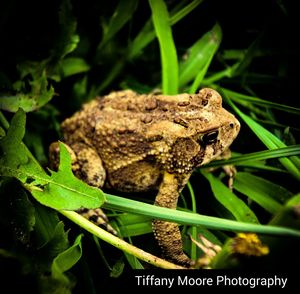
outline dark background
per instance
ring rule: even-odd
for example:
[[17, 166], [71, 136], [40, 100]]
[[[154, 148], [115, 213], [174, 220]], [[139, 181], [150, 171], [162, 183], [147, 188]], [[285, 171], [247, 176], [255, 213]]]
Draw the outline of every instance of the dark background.
[[[291, 103], [297, 92], [297, 66], [299, 46], [297, 40], [299, 36], [296, 1], [256, 0], [249, 1], [219, 0], [209, 0], [198, 6], [189, 16], [182, 20], [173, 27], [173, 33], [179, 56], [205, 32], [218, 22], [223, 30], [223, 40], [219, 51], [230, 49], [246, 49], [262, 34], [261, 50], [268, 53], [254, 61], [249, 70], [273, 76], [272, 87], [269, 83], [261, 85], [267, 81], [253, 81], [252, 87], [259, 88], [261, 95], [280, 101], [283, 96], [285, 101]], [[55, 46], [59, 33], [58, 11], [61, 1], [15, 1], [1, 1], [0, 8], [0, 68], [6, 78], [0, 75], [0, 90], [6, 90], [11, 82], [17, 79], [16, 65], [25, 60], [41, 60], [47, 58]], [[81, 44], [77, 51], [89, 62], [94, 62], [96, 48], [101, 39], [102, 29], [100, 24], [101, 20], [109, 20], [118, 1], [77, 1], [72, 1], [74, 15], [78, 22], [77, 30], [81, 38]], [[118, 88], [118, 84], [125, 76], [132, 75], [139, 79], [140, 83], [153, 84], [153, 69], [157, 71], [160, 62], [156, 41], [145, 50], [145, 55], [136, 60], [133, 64], [129, 64], [123, 74], [110, 88]], [[139, 5], [130, 22], [118, 35], [117, 46], [121, 47], [127, 44], [128, 38], [133, 38], [150, 15], [150, 9], [147, 1], [140, 1]], [[93, 70], [93, 78], [101, 80], [109, 70], [109, 64], [98, 63]], [[145, 63], [145, 56], [154, 60], [152, 69], [148, 59]], [[172, 6], [176, 1], [167, 1], [168, 5]], [[57, 89], [61, 93], [67, 89]], [[231, 85], [235, 80], [230, 80]], [[221, 64], [215, 64], [216, 68]]]

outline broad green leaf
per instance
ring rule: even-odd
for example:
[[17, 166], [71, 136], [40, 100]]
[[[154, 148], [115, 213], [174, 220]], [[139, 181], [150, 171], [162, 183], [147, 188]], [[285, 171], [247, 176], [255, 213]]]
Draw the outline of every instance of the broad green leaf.
[[102, 48], [109, 40], [113, 38], [118, 31], [131, 19], [137, 7], [138, 1], [136, 0], [120, 0], [113, 14], [110, 19], [109, 23], [107, 27], [104, 27], [103, 36], [101, 43], [99, 46], [98, 50]]
[[37, 102], [36, 100], [31, 98], [29, 95], [23, 94], [19, 93], [21, 94], [11, 95], [1, 96], [0, 99], [0, 109], [2, 109], [8, 111], [15, 112], [20, 108], [21, 108], [28, 112], [32, 110], [37, 108]]
[[84, 59], [76, 57], [69, 57], [62, 60], [61, 65], [64, 77], [68, 77], [76, 74], [86, 72], [90, 70], [90, 66]]
[[283, 187], [279, 186], [261, 178], [254, 176], [249, 173], [238, 173], [235, 178], [234, 185], [234, 189], [245, 195], [250, 199], [257, 203], [267, 211], [272, 214], [278, 212], [282, 207], [277, 199], [284, 198], [291, 195], [291, 193], [286, 195], [287, 191]]
[[25, 92], [25, 89], [20, 89], [24, 91], [13, 95], [4, 95], [0, 96], [0, 109], [6, 110], [12, 112], [17, 112], [20, 107], [27, 112], [33, 111], [38, 109], [50, 101], [54, 94], [54, 89], [52, 86], [48, 87], [48, 83], [45, 69], [40, 72], [39, 68], [35, 68], [39, 65], [32, 63], [31, 66], [32, 66], [30, 74], [31, 78], [30, 85], [31, 87], [30, 92]]
[[212, 190], [215, 197], [225, 208], [229, 210], [234, 217], [239, 221], [244, 222], [255, 223], [259, 223], [258, 219], [251, 209], [240, 199], [226, 186], [218, 179], [214, 177], [211, 173], [202, 173], [206, 178], [209, 182]]
[[[22, 141], [25, 133], [25, 125], [26, 117], [24, 111], [21, 109], [19, 109], [12, 119], [11, 124], [7, 131], [7, 135], [1, 138], [0, 143], [0, 175], [4, 176], [8, 176], [17, 178], [24, 183], [29, 177], [32, 181], [30, 170], [35, 170], [36, 175], [40, 176], [44, 173], [42, 169], [36, 161], [31, 155], [27, 153], [27, 149]], [[29, 171], [28, 175], [24, 174], [24, 171]]]
[[73, 245], [57, 255], [54, 259], [51, 268], [52, 277], [58, 280], [64, 281], [68, 282], [68, 278], [64, 275], [64, 271], [65, 272], [72, 268], [78, 261], [81, 257], [82, 253], [82, 248], [81, 241], [82, 235], [79, 235], [75, 240]]
[[[36, 239], [37, 245], [40, 249], [41, 248], [52, 239], [55, 234], [56, 230], [57, 232], [57, 227], [60, 222], [60, 220], [58, 216], [56, 211], [40, 204], [36, 202], [35, 207], [35, 218], [36, 220], [35, 225]], [[67, 235], [64, 235], [64, 231], [62, 229], [60, 239], [64, 239], [67, 240]]]
[[32, 188], [31, 192], [36, 199], [41, 203], [47, 206], [57, 209], [64, 209], [75, 210], [81, 207], [92, 208], [100, 207], [104, 201], [104, 197], [103, 193], [100, 189], [87, 185], [74, 176], [71, 169], [71, 157], [63, 143], [60, 143], [60, 163], [58, 172], [51, 171], [51, 179], [49, 179], [47, 184], [43, 186], [42, 190]]
[[99, 189], [90, 186], [76, 178], [71, 171], [71, 158], [65, 146], [61, 143], [60, 153], [61, 163], [58, 172], [50, 171], [51, 175], [47, 175], [25, 146], [22, 141], [25, 131], [25, 114], [23, 110], [19, 110], [14, 116], [8, 129], [7, 135], [0, 140], [0, 175], [16, 178], [22, 182], [25, 186], [40, 203], [55, 209], [67, 209], [74, 210], [82, 207], [93, 208], [100, 207], [104, 200], [103, 192]]
[[157, 38], [159, 42], [161, 58], [162, 70], [162, 83], [163, 93], [170, 95], [178, 93], [178, 65], [176, 48], [174, 42], [171, 29], [170, 22], [169, 14], [166, 5], [163, 0], [149, 0], [150, 5], [152, 12], [152, 18]]
[[[64, 228], [64, 224], [61, 220], [55, 224], [54, 231], [52, 227], [51, 229], [52, 231], [47, 242], [40, 247], [38, 253], [38, 258], [43, 262], [43, 266], [45, 270], [49, 271], [54, 258], [59, 254], [64, 251], [69, 247], [68, 235], [68, 231], [67, 233]], [[38, 234], [41, 232], [35, 232]]]
[[210, 31], [205, 34], [195, 43], [188, 49], [188, 57], [180, 63], [179, 70], [179, 86], [184, 87], [188, 83], [194, 80], [194, 82], [191, 89], [197, 89], [199, 86], [207, 70], [210, 63], [218, 48], [221, 41], [222, 35], [220, 26], [217, 23]]

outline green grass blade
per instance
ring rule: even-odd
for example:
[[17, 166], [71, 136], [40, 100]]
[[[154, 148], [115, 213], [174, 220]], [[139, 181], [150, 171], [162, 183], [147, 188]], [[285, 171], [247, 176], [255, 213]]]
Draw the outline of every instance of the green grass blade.
[[[269, 149], [275, 149], [279, 148], [286, 147], [286, 146], [283, 142], [270, 132], [264, 128], [248, 116], [241, 111], [239, 109], [233, 102], [228, 99], [227, 100], [228, 102], [231, 106], [244, 121], [256, 135]], [[294, 176], [296, 179], [300, 180], [300, 172], [297, 166], [300, 166], [298, 157], [292, 157], [290, 158], [280, 158], [279, 160], [284, 167], [288, 170], [290, 174]], [[226, 97], [225, 94], [224, 97]]]
[[239, 172], [236, 176], [237, 180], [242, 182], [247, 183], [251, 186], [272, 198], [281, 203], [284, 203], [290, 199], [293, 195], [293, 193], [284, 187], [270, 181], [247, 172]]
[[201, 82], [211, 61], [215, 53], [218, 48], [221, 41], [222, 35], [220, 26], [217, 23], [212, 29], [205, 34], [196, 42], [188, 49], [188, 58], [180, 63], [179, 72], [180, 72], [179, 79], [179, 86], [184, 87], [188, 83], [196, 78], [196, 82], [194, 82], [194, 87]]
[[244, 170], [261, 171], [265, 171], [281, 173], [285, 174], [289, 173], [284, 169], [278, 168], [271, 166], [268, 165], [263, 163], [257, 162], [252, 162], [248, 161], [248, 162], [243, 164], [239, 164], [240, 168], [241, 166]]
[[130, 237], [142, 235], [153, 232], [152, 231], [152, 225], [150, 221], [146, 222], [143, 222], [134, 224], [130, 224], [122, 226], [120, 228], [121, 235], [124, 237]]
[[[189, 192], [191, 197], [192, 209], [192, 210], [195, 214], [197, 211], [196, 206], [197, 208], [196, 201], [194, 191], [191, 184], [188, 182], [187, 186], [189, 190]], [[191, 242], [191, 250], [190, 248], [191, 256], [192, 260], [196, 260], [197, 256], [197, 248], [195, 243], [193, 242]], [[198, 239], [197, 238], [197, 229], [196, 227], [192, 227], [191, 230], [191, 235], [194, 240]]]
[[176, 23], [182, 19], [192, 11], [200, 4], [205, 0], [195, 0], [193, 1], [181, 9], [177, 12], [172, 15], [172, 13], [170, 13], [170, 21], [171, 25], [175, 24]]
[[235, 76], [240, 75], [246, 71], [246, 70], [252, 62], [254, 57], [255, 57], [255, 53], [259, 46], [261, 42], [262, 38], [262, 34], [260, 34], [257, 38], [249, 47], [243, 57], [240, 61], [239, 64], [232, 73]]
[[133, 214], [125, 213], [127, 214], [122, 214], [117, 217], [116, 220], [119, 224], [119, 228], [122, 237], [129, 237], [141, 235], [152, 232], [152, 229], [151, 218], [145, 216]]
[[118, 76], [123, 69], [125, 65], [125, 61], [122, 59], [120, 60], [114, 64], [112, 68], [107, 75], [107, 76], [99, 86], [92, 89], [91, 90], [89, 95], [92, 99], [93, 98], [97, 95], [98, 95], [111, 84], [114, 79]]
[[270, 159], [274, 158], [287, 157], [291, 156], [300, 155], [300, 145], [292, 145], [290, 146], [284, 147], [276, 149], [271, 150], [267, 150], [236, 156], [232, 157], [229, 159], [221, 160], [217, 160], [213, 161], [208, 164], [203, 166], [203, 168], [210, 167], [221, 166], [231, 164], [236, 165], [240, 165], [248, 162], [251, 161], [251, 162], [256, 161]]
[[[273, 189], [277, 186], [269, 184], [266, 180], [253, 176], [248, 173], [238, 173], [235, 178], [234, 185], [234, 189], [245, 195], [250, 199], [257, 203], [267, 211], [272, 214], [276, 213], [283, 207], [277, 200], [273, 199], [274, 193]], [[276, 193], [280, 193], [279, 189]]]
[[170, 95], [178, 93], [178, 65], [176, 48], [173, 39], [170, 23], [169, 15], [166, 4], [161, 0], [148, 0], [152, 11], [152, 18], [156, 34], [159, 42], [161, 58], [162, 68], [162, 83], [163, 93]]
[[[148, 216], [152, 218], [158, 218], [183, 224], [202, 226], [206, 227], [208, 229], [214, 229], [239, 232], [251, 232], [267, 234], [300, 237], [300, 230], [291, 229], [286, 227], [280, 227], [265, 225], [261, 225], [254, 223], [247, 223], [207, 216], [176, 210], [156, 206], [113, 195], [106, 194], [106, 201], [103, 207], [110, 209], [129, 212]], [[64, 216], [66, 213], [64, 210], [63, 212]]]
[[101, 42], [99, 46], [98, 45], [98, 50], [100, 50], [109, 40], [113, 38], [118, 31], [131, 19], [133, 14], [137, 7], [138, 1], [136, 0], [120, 0], [111, 18], [107, 27], [104, 27], [103, 37]]
[[293, 107], [268, 101], [257, 97], [254, 97], [236, 92], [228, 89], [222, 88], [222, 92], [229, 97], [233, 101], [237, 103], [239, 103], [242, 101], [247, 102], [261, 106], [275, 109], [286, 112], [291, 114], [300, 115], [300, 108]]
[[68, 58], [63, 59], [61, 63], [61, 67], [63, 72], [63, 76], [64, 78], [81, 73], [89, 71], [91, 67], [90, 66], [83, 58], [72, 57], [68, 57]]
[[236, 220], [243, 222], [255, 223], [259, 223], [257, 218], [253, 211], [226, 186], [218, 179], [214, 177], [211, 173], [206, 173], [204, 172], [202, 173], [209, 182], [214, 195], [217, 200], [228, 210], [229, 210]]
[[237, 63], [218, 72], [214, 73], [202, 80], [202, 85], [210, 85], [214, 83], [219, 80], [223, 79], [224, 78], [230, 78], [232, 77], [234, 72], [238, 66], [239, 64], [239, 62], [237, 62]]
[[[144, 47], [145, 47], [151, 42], [155, 39], [155, 32], [152, 24], [151, 19], [147, 21], [145, 25], [136, 37], [132, 42], [129, 48], [128, 57], [130, 59], [132, 59], [139, 55]], [[170, 13], [170, 25], [172, 26], [175, 24], [187, 15], [192, 11], [200, 4], [204, 1], [202, 0], [195, 0], [190, 3], [184, 7], [178, 10], [177, 8], [178, 6], [182, 7], [182, 3], [180, 3], [173, 9], [177, 12], [172, 13], [172, 10]]]
[[142, 263], [140, 262], [138, 258], [133, 255], [129, 254], [126, 252], [124, 252], [124, 254], [126, 257], [126, 258], [132, 269], [136, 270], [140, 270], [145, 268], [144, 267]]

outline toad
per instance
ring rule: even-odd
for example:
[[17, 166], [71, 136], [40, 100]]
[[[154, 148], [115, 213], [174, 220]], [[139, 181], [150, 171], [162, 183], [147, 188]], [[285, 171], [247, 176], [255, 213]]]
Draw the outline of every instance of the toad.
[[[103, 97], [99, 97], [84, 105], [82, 109], [62, 123], [63, 140], [69, 147], [72, 158], [72, 168], [75, 175], [90, 185], [101, 188], [106, 186], [119, 191], [134, 192], [157, 191], [154, 205], [176, 209], [179, 195], [189, 179], [194, 169], [211, 161], [227, 150], [238, 134], [240, 127], [238, 120], [230, 113], [222, 107], [222, 97], [213, 89], [205, 88], [196, 94], [182, 94], [170, 96], [166, 95], [140, 94], [130, 90], [117, 91]], [[183, 251], [180, 230], [176, 223], [159, 220], [153, 220], [153, 231], [158, 243], [167, 259], [181, 265], [189, 267], [193, 262]], [[50, 158], [57, 158], [58, 144], [53, 143], [50, 147]]]

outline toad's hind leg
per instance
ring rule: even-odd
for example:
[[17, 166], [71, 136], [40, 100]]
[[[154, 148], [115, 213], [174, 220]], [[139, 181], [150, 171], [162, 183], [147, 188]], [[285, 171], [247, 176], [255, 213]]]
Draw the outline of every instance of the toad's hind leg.
[[[188, 267], [192, 266], [194, 262], [183, 252], [183, 249], [181, 235], [178, 225], [176, 223], [159, 220], [154, 220], [152, 224], [154, 233], [159, 245], [162, 249], [163, 253], [167, 259], [181, 265]], [[178, 199], [180, 191], [183, 186], [183, 182], [179, 183], [180, 181], [174, 174], [170, 174], [165, 171], [163, 178], [163, 180], [159, 188], [158, 194], [155, 200], [155, 205], [169, 208], [176, 209]]]
[[[69, 146], [67, 144], [66, 146], [71, 156], [72, 162], [72, 170], [75, 176], [82, 180], [88, 184], [95, 187], [102, 188], [104, 184], [106, 175], [101, 159], [95, 150], [83, 143], [76, 143]], [[95, 224], [104, 228], [111, 233], [116, 234], [116, 232], [108, 222], [107, 216], [105, 214], [100, 208], [94, 209], [88, 209], [82, 208], [78, 210], [78, 212]], [[49, 150], [49, 154], [51, 166], [54, 170], [58, 170], [59, 158], [59, 146], [58, 142], [56, 142], [51, 144]]]

